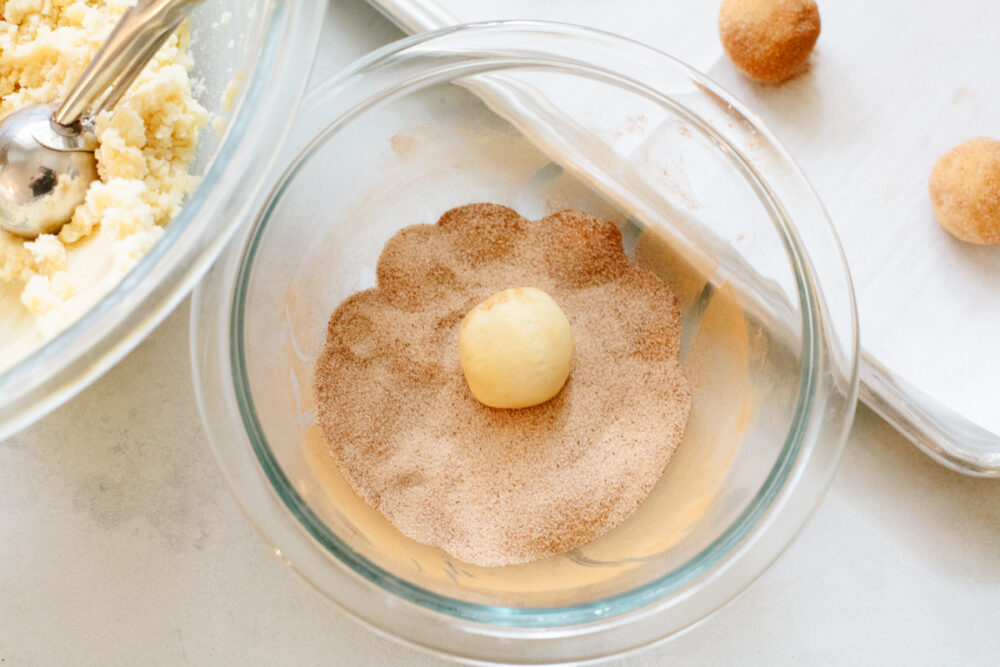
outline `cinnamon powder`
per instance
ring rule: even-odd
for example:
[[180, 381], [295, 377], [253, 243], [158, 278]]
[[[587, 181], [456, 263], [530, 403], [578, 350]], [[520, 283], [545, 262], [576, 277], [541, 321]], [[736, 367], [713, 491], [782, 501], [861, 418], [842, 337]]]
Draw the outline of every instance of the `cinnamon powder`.
[[[627, 260], [615, 225], [577, 211], [564, 211], [533, 222], [504, 207], [479, 203], [448, 211], [436, 224], [406, 227], [388, 241], [377, 266], [377, 287], [351, 296], [336, 309], [330, 320], [326, 346], [318, 362], [314, 382], [319, 421], [331, 455], [354, 490], [412, 540], [440, 547], [461, 560], [486, 567], [520, 563], [566, 551], [603, 535], [633, 512], [661, 475], [682, 436], [690, 407], [690, 391], [679, 367], [679, 309], [675, 297], [661, 280]], [[493, 409], [480, 404], [468, 391], [457, 356], [458, 326], [464, 314], [491, 294], [511, 286], [534, 286], [550, 294], [570, 319], [576, 346], [573, 371], [558, 396], [538, 406], [516, 410]]]

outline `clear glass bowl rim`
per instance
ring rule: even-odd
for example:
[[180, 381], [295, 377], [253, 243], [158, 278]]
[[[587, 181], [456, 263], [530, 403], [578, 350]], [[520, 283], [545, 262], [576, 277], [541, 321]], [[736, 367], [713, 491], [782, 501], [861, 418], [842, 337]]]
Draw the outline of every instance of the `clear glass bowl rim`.
[[250, 201], [240, 193], [261, 184], [292, 121], [297, 103], [304, 91], [312, 65], [326, 7], [324, 0], [279, 0], [270, 4], [269, 20], [253, 76], [249, 77], [223, 140], [197, 188], [151, 250], [123, 280], [72, 325], [24, 359], [0, 373], [0, 441], [34, 422], [89, 385], [141, 342], [191, 290], [214, 261], [249, 210]]
[[[474, 626], [487, 626], [495, 636], [526, 638], [541, 630], [549, 635], [570, 636], [590, 630], [596, 621], [606, 630], [711, 572], [769, 518], [777, 499], [808, 462], [814, 442], [809, 440], [823, 414], [814, 404], [828, 342], [817, 319], [822, 319], [824, 305], [811, 272], [811, 265], [792, 226], [779, 230], [785, 237], [792, 256], [801, 259], [799, 288], [803, 318], [803, 370], [798, 411], [778, 460], [753, 502], [722, 536], [683, 567], [654, 582], [607, 599], [572, 607], [532, 609], [471, 604], [427, 591], [387, 573], [348, 549], [312, 512], [290, 484], [267, 445], [256, 419], [243, 368], [241, 332], [246, 285], [259, 239], [282, 194], [311, 150], [355, 114], [363, 112], [365, 104], [434, 82], [428, 71], [421, 71], [407, 84], [387, 76], [393, 83], [371, 93], [366, 101], [338, 114], [330, 111], [330, 125], [305, 148], [282, 174], [241, 249], [234, 247], [227, 255], [239, 252], [228, 316], [228, 339], [231, 385], [238, 408], [243, 444], [252, 449], [274, 498], [298, 526], [307, 530], [307, 542], [335, 557], [353, 573], [382, 590], [433, 613], [450, 616], [465, 624], [465, 631], [479, 635]], [[576, 39], [597, 39], [657, 58], [712, 94], [727, 100], [751, 122], [753, 128], [778, 147], [786, 169], [797, 174], [814, 201], [816, 196], [795, 165], [760, 124], [717, 85], [680, 62], [646, 46], [600, 31], [559, 24], [520, 21], [473, 24], [406, 39], [374, 52], [314, 89], [304, 102], [303, 111], [329, 101], [352, 84], [374, 75], [385, 76], [391, 69], [414, 68], [410, 56], [432, 53], [438, 40], [442, 51], [457, 59], [468, 58], [464, 70], [453, 62], [444, 79], [474, 74], [477, 65], [490, 71], [500, 59], [514, 67], [519, 53], [498, 54], [476, 40], [484, 33], [507, 33], [513, 45], [518, 32]], [[235, 495], [259, 530], [306, 579], [349, 612], [356, 611], [333, 588], [298, 566], [286, 543], [271, 538], [270, 531], [256, 520], [244, 501], [246, 489], [228, 473], [203, 397], [213, 389], [202, 385], [204, 356], [199, 353], [200, 344], [191, 348], [199, 401], [215, 453]], [[852, 297], [850, 303], [846, 356], [844, 398], [846, 408], [820, 492], [819, 497], [832, 475], [852, 415], [857, 385], [857, 344]], [[201, 302], [208, 287], [198, 289], [192, 309], [192, 334], [197, 337], [203, 334]], [[570, 65], [604, 75], [611, 73], [583, 60], [558, 62], [556, 55], [545, 64]], [[383, 632], [402, 638], [373, 619], [354, 614]], [[816, 200], [836, 249], [840, 251], [828, 219]], [[426, 648], [452, 654], [448, 648], [408, 640]], [[849, 276], [841, 253], [842, 279], [850, 293]], [[741, 583], [740, 590], [761, 572], [764, 567]], [[764, 189], [778, 200], [758, 174]], [[793, 530], [781, 548], [795, 535]]]

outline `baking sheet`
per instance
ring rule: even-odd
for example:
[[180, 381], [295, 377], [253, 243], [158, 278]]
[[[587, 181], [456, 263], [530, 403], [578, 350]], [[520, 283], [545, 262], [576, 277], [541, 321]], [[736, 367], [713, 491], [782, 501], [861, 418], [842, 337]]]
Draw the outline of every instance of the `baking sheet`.
[[976, 247], [953, 239], [935, 224], [927, 193], [927, 179], [937, 157], [953, 146], [976, 135], [1000, 137], [1000, 45], [990, 27], [1000, 24], [1000, 4], [977, 0], [915, 4], [899, 0], [819, 2], [823, 29], [808, 73], [778, 87], [763, 86], [744, 79], [729, 62], [716, 38], [717, 3], [655, 2], [635, 0], [613, 3], [546, 2], [483, 0], [477, 3], [438, 0], [439, 7], [465, 22], [517, 18], [571, 22], [601, 28], [652, 45], [707, 73], [757, 112], [801, 164], [822, 198], [840, 235], [851, 269], [857, 294], [863, 347], [895, 374], [964, 417], [1000, 434], [996, 376], [1000, 370], [1000, 247]]

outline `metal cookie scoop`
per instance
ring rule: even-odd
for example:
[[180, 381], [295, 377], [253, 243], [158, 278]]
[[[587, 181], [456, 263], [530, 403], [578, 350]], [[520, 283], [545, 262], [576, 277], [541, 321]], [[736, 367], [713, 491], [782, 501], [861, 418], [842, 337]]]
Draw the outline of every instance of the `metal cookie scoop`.
[[141, 0], [127, 10], [62, 104], [25, 107], [7, 116], [0, 124], [0, 229], [30, 239], [44, 233], [56, 233], [70, 218], [76, 207], [83, 202], [88, 188], [98, 176], [94, 151], [98, 147], [92, 121], [101, 111], [113, 108], [159, 49], [200, 0]]

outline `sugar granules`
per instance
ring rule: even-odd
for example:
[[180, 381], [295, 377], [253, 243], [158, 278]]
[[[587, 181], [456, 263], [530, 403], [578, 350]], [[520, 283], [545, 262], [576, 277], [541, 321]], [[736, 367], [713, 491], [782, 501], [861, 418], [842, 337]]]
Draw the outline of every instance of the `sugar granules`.
[[[450, 210], [436, 224], [405, 227], [388, 241], [377, 265], [377, 287], [350, 296], [332, 315], [314, 381], [319, 421], [330, 453], [353, 489], [408, 537], [480, 566], [518, 564], [563, 552], [600, 537], [631, 514], [658, 480], [683, 435], [690, 407], [690, 390], [678, 364], [680, 316], [676, 298], [660, 279], [628, 261], [615, 225], [577, 211], [563, 211], [533, 222], [500, 205], [475, 204]], [[531, 408], [508, 410], [484, 407], [470, 394], [457, 359], [459, 321], [471, 308], [495, 292], [513, 286], [534, 286], [550, 294], [570, 318], [576, 345], [572, 372], [561, 392], [552, 400]]]

